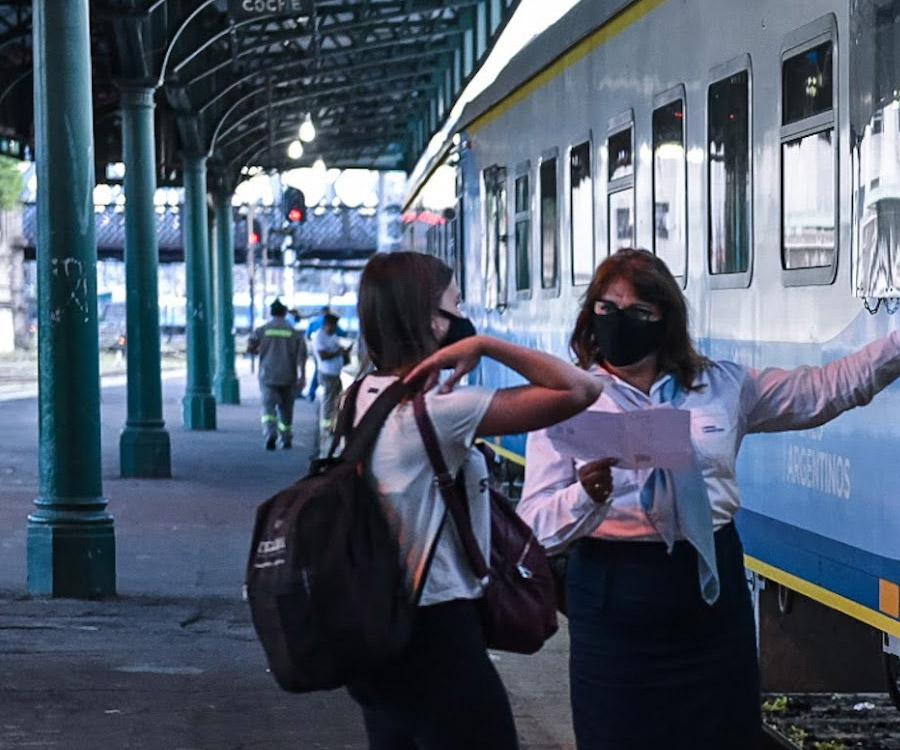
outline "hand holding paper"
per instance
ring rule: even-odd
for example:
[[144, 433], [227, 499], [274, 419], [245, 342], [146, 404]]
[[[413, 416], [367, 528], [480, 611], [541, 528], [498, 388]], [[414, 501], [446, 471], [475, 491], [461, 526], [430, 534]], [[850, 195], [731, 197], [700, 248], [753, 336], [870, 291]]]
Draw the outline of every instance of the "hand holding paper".
[[617, 467], [631, 469], [654, 468], [686, 468], [692, 465], [692, 453], [690, 431], [690, 411], [665, 407], [618, 413], [586, 411], [547, 429], [547, 434], [556, 450], [578, 461], [588, 461], [608, 457], [618, 459]]

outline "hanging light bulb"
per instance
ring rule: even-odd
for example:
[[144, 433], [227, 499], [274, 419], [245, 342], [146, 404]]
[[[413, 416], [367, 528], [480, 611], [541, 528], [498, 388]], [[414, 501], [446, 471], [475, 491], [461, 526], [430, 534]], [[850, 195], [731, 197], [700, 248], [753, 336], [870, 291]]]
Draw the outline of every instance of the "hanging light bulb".
[[316, 131], [309, 113], [307, 113], [299, 128], [298, 134], [300, 139], [304, 142], [310, 142], [314, 140], [316, 136]]
[[323, 178], [326, 176], [327, 170], [324, 160], [320, 156], [314, 163], [312, 169], [319, 175]]
[[289, 144], [287, 153], [290, 159], [294, 160], [298, 160], [303, 156], [304, 150], [302, 145], [299, 140], [294, 140]]

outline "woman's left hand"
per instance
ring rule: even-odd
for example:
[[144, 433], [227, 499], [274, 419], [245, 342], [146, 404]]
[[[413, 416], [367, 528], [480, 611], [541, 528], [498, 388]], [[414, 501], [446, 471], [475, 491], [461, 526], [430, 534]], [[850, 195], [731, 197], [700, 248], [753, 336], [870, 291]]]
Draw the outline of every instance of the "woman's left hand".
[[611, 467], [617, 463], [619, 459], [611, 458], [604, 458], [586, 463], [578, 469], [578, 479], [587, 494], [597, 503], [602, 504], [609, 500], [613, 489]]
[[440, 371], [453, 368], [453, 372], [441, 387], [440, 393], [449, 393], [459, 380], [478, 365], [483, 352], [483, 342], [481, 336], [472, 336], [440, 349], [432, 354], [417, 365], [403, 380], [407, 383], [424, 379], [425, 385], [424, 390], [428, 390], [435, 386], [438, 381]]

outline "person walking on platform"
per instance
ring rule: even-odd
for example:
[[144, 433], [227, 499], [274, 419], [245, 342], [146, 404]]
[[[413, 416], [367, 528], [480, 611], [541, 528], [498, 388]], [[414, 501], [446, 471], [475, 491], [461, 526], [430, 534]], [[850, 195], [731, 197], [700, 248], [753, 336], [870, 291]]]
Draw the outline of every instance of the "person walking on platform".
[[[320, 314], [315, 317], [310, 319], [306, 333], [306, 338], [311, 341], [316, 332], [320, 330], [324, 324], [326, 315], [333, 314], [327, 305], [321, 308]], [[311, 379], [307, 396], [308, 400], [311, 402], [315, 401], [319, 383], [318, 359], [313, 358], [314, 370]], [[338, 337], [347, 337], [347, 333], [339, 325], [336, 330]]]
[[[483, 583], [471, 569], [452, 519], [445, 519], [445, 506], [416, 421], [414, 403], [400, 403], [385, 420], [365, 467], [398, 540], [411, 589], [419, 593], [418, 612], [406, 650], [382, 669], [347, 686], [352, 697], [362, 706], [369, 750], [516, 750], [517, 734], [507, 694], [487, 651], [476, 601], [483, 595]], [[359, 294], [360, 330], [375, 370], [360, 381], [352, 413], [357, 422], [380, 394], [400, 377], [410, 382], [435, 379], [441, 369], [454, 370], [441, 388], [426, 391], [423, 402], [451, 474], [463, 476], [474, 535], [483, 554], [489, 558], [490, 516], [487, 467], [482, 454], [472, 446], [477, 436], [521, 433], [564, 419], [593, 402], [602, 390], [599, 380], [557, 357], [478, 334], [459, 309], [460, 293], [450, 268], [434, 256], [410, 252], [376, 253], [363, 271]], [[486, 356], [514, 370], [526, 384], [514, 388], [452, 387]]]
[[286, 321], [287, 307], [277, 298], [270, 306], [271, 319], [252, 334], [248, 346], [248, 352], [259, 355], [258, 377], [262, 399], [262, 423], [266, 450], [275, 450], [280, 434], [282, 447], [288, 450], [292, 445], [292, 427], [295, 395], [298, 389], [302, 389], [305, 378], [304, 374], [307, 351], [303, 336]]
[[323, 427], [330, 430], [334, 423], [335, 414], [342, 389], [340, 376], [351, 347], [341, 346], [338, 328], [338, 316], [328, 312], [324, 317], [323, 325], [315, 333], [312, 339], [314, 355], [317, 363], [317, 370], [324, 389], [324, 393], [320, 416]]
[[[524, 492], [517, 509], [550, 553], [570, 548], [567, 589], [570, 644], [570, 685], [575, 734], [578, 750], [636, 750], [677, 745], [695, 750], [756, 750], [761, 734], [760, 696], [753, 610], [745, 576], [742, 545], [732, 519], [741, 504], [736, 475], [737, 453], [746, 434], [814, 428], [871, 399], [900, 375], [900, 331], [895, 331], [856, 352], [819, 367], [757, 369], [727, 361], [711, 361], [697, 352], [689, 334], [686, 301], [664, 262], [646, 250], [622, 249], [602, 262], [588, 288], [570, 342], [579, 365], [606, 385], [602, 396], [581, 415], [583, 451], [547, 429], [528, 435]], [[604, 416], [640, 413], [642, 418], [672, 407], [689, 412], [682, 438], [669, 436], [690, 448], [684, 466], [669, 468], [620, 467], [591, 444], [603, 442], [597, 426]]]

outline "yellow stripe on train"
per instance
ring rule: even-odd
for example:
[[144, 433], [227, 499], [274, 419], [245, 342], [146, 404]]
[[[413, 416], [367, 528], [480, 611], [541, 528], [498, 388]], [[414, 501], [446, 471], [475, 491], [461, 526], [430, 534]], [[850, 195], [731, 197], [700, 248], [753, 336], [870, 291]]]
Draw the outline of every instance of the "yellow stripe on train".
[[[892, 635], [900, 637], [900, 586], [890, 581], [880, 579], [879, 602], [880, 613], [829, 590], [773, 566], [749, 555], [745, 554], [744, 559], [746, 568], [772, 581], [785, 586], [807, 597]], [[521, 466], [526, 466], [524, 457], [499, 445], [499, 439], [489, 441], [490, 448], [499, 455]]]

